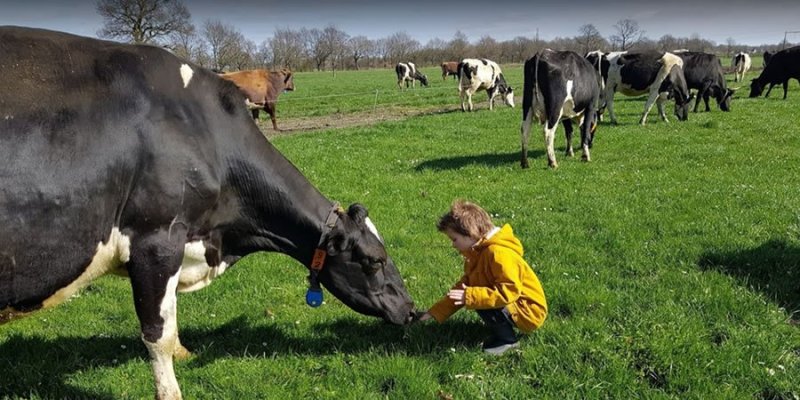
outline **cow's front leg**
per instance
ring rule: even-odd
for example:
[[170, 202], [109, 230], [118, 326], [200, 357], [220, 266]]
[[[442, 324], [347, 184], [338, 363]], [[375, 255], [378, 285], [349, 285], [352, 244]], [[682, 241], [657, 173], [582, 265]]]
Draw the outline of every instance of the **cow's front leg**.
[[656, 104], [659, 115], [664, 122], [669, 122], [667, 116], [665, 112], [664, 104], [666, 101], [667, 95], [665, 94], [661, 94], [657, 97], [656, 102]]
[[572, 144], [573, 129], [572, 120], [566, 118], [563, 122], [565, 133], [566, 142], [566, 146], [565, 155], [569, 157], [573, 157], [574, 155]]
[[659, 97], [659, 94], [656, 90], [651, 91], [645, 104], [643, 115], [639, 121], [640, 125], [645, 125], [647, 117], [653, 105]]
[[176, 292], [179, 281], [180, 270], [186, 233], [178, 228], [169, 233], [165, 230], [159, 230], [145, 236], [134, 238], [131, 247], [131, 256], [128, 266], [133, 292], [135, 309], [140, 322], [143, 342], [149, 351], [158, 399], [165, 400], [182, 399], [181, 392], [173, 369], [173, 356], [186, 357], [188, 353], [178, 340], [177, 321], [177, 303]]
[[606, 108], [608, 111], [610, 122], [615, 125], [618, 124], [614, 110], [614, 92], [609, 90], [608, 90], [605, 97], [606, 101]]

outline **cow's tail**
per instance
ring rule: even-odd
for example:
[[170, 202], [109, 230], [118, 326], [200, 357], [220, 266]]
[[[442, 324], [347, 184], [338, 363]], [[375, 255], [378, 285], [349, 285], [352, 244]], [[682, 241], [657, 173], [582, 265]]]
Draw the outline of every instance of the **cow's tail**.
[[524, 122], [530, 110], [531, 110], [534, 98], [538, 85], [538, 73], [539, 55], [538, 53], [524, 63], [524, 75], [523, 93], [522, 112], [522, 119]]

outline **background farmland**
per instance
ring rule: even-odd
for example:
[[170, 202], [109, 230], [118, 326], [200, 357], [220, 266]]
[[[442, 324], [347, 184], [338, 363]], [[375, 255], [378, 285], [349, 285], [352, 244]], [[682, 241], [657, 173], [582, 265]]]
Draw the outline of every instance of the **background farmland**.
[[[531, 169], [519, 169], [519, 107], [487, 110], [484, 93], [476, 95], [476, 113], [457, 112], [458, 97], [453, 80], [442, 81], [436, 68], [425, 69], [433, 85], [399, 92], [391, 70], [301, 73], [295, 75], [296, 92], [282, 94], [278, 107], [279, 125], [290, 130], [277, 136], [262, 123], [271, 140], [326, 196], [343, 204], [360, 202], [366, 205], [419, 308], [435, 302], [460, 274], [460, 258], [433, 224], [455, 198], [472, 199], [485, 207], [499, 224], [510, 223], [526, 248], [526, 257], [540, 277], [548, 297], [551, 314], [542, 329], [523, 338], [520, 350], [498, 359], [482, 355], [479, 345], [485, 333], [475, 313], [461, 311], [445, 324], [419, 324], [403, 330], [354, 313], [327, 293], [327, 304], [316, 310], [304, 305], [305, 269], [287, 256], [261, 253], [247, 257], [207, 289], [179, 296], [179, 323], [182, 341], [196, 356], [176, 365], [177, 376], [187, 399], [384, 399], [568, 399], [572, 398], [795, 399], [800, 395], [800, 336], [794, 312], [800, 308], [800, 139], [797, 128], [800, 87], [793, 80], [787, 101], [779, 88], [769, 98], [749, 99], [746, 84], [735, 96], [732, 112], [692, 113], [688, 122], [672, 122], [662, 123], [653, 109], [647, 127], [637, 126], [644, 98], [619, 98], [616, 104], [620, 126], [601, 123], [589, 163], [565, 158], [562, 128], [555, 139], [560, 169], [547, 170], [540, 130], [531, 136]], [[127, 281], [106, 276], [66, 304], [0, 327], [0, 398], [51, 398], [132, 399], [153, 397], [153, 383], [146, 350], [141, 342]], [[504, 66], [511, 85], [522, 88], [521, 66]]]

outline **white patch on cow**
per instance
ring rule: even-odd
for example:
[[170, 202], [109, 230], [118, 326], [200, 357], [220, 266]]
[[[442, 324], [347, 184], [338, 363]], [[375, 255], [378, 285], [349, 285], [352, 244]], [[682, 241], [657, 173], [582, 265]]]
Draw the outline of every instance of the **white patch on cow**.
[[183, 81], [184, 88], [187, 88], [189, 83], [193, 76], [193, 71], [191, 67], [187, 64], [182, 64], [180, 68], [180, 74]]
[[383, 243], [383, 240], [381, 236], [378, 232], [376, 227], [370, 219], [371, 218], [367, 217], [365, 219], [365, 223], [370, 231]]
[[211, 281], [225, 272], [227, 265], [224, 261], [217, 266], [213, 266], [208, 265], [205, 256], [206, 249], [202, 241], [193, 241], [185, 244], [184, 253], [177, 289], [180, 292], [189, 292], [201, 289], [209, 285]]
[[181, 398], [180, 389], [173, 369], [173, 355], [182, 348], [177, 335], [177, 295], [176, 291], [182, 271], [178, 270], [167, 282], [165, 295], [160, 304], [160, 315], [164, 322], [161, 337], [154, 342], [150, 342], [142, 337], [151, 357], [151, 365], [155, 376], [158, 399], [174, 399]]
[[562, 118], [565, 117], [571, 118], [578, 115], [574, 110], [575, 107], [573, 95], [573, 88], [574, 84], [573, 80], [567, 80], [566, 85], [566, 96], [563, 103], [562, 108]]
[[65, 301], [71, 297], [81, 289], [87, 286], [91, 281], [116, 269], [129, 260], [130, 256], [130, 238], [120, 232], [119, 228], [113, 227], [108, 239], [105, 243], [102, 242], [98, 243], [95, 254], [89, 264], [80, 276], [66, 286], [60, 289], [42, 303], [42, 308], [48, 308], [59, 304]]

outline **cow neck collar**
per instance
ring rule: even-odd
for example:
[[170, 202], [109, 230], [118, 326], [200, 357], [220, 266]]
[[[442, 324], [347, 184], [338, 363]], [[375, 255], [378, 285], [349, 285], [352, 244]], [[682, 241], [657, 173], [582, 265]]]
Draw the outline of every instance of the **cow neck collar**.
[[335, 226], [339, 218], [339, 214], [345, 212], [338, 202], [333, 202], [328, 214], [317, 245], [314, 251], [312, 259], [309, 266], [312, 272], [318, 272], [323, 268], [327, 253], [325, 244], [327, 235]]

